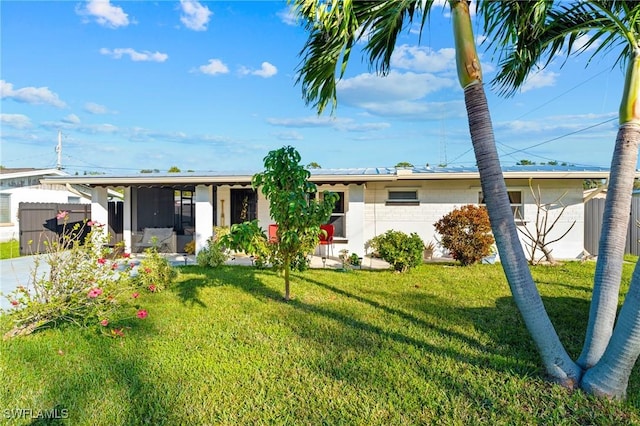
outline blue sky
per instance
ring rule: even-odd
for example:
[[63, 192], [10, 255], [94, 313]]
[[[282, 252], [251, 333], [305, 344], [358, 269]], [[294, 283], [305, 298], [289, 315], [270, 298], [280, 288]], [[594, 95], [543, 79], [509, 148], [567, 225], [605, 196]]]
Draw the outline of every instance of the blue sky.
[[[418, 165], [474, 166], [462, 93], [455, 72], [450, 19], [446, 9], [436, 8], [420, 42], [416, 31], [408, 27], [398, 40], [389, 75], [383, 78], [371, 73], [366, 61], [354, 53], [346, 73], [338, 88], [338, 109], [318, 116], [313, 108], [304, 104], [300, 86], [295, 84], [300, 52], [306, 39], [305, 31], [293, 21], [285, 2], [271, 1], [198, 2], [194, 1], [115, 2], [101, 1], [1, 1], [0, 6], [1, 88], [1, 160], [3, 167], [53, 167], [56, 163], [55, 147], [60, 129], [63, 142], [62, 162], [67, 172], [135, 173], [145, 168], [165, 171], [173, 165], [184, 171], [258, 171], [267, 152], [287, 144], [297, 147], [305, 164], [313, 161], [325, 168], [366, 167], [390, 167], [403, 160]], [[554, 160], [571, 164], [609, 167], [617, 129], [617, 115], [623, 83], [622, 67], [612, 65], [618, 51], [597, 58], [585, 69], [588, 56], [555, 59], [550, 67], [531, 77], [520, 93], [510, 98], [499, 97], [488, 84], [495, 75], [497, 63], [483, 46], [479, 48], [497, 143], [503, 164], [512, 165], [523, 158], [540, 163]], [[483, 39], [481, 26], [475, 23], [476, 37]]]

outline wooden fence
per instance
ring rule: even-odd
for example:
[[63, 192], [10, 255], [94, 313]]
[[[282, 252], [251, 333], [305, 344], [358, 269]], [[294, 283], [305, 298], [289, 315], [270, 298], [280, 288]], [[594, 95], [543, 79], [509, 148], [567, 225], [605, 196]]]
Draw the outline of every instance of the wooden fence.
[[[76, 223], [81, 224], [91, 218], [91, 204], [51, 203], [19, 203], [18, 211], [20, 254], [24, 255], [41, 253], [46, 250], [45, 242], [55, 241], [64, 231], [68, 232]], [[123, 202], [108, 202], [110, 244], [114, 244], [122, 240], [123, 218]], [[57, 219], [57, 214], [62, 211], [69, 212], [66, 221]]]

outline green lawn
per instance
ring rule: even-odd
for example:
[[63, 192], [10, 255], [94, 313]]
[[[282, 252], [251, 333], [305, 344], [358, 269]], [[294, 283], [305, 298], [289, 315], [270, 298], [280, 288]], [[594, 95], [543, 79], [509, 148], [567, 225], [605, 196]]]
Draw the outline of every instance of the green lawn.
[[0, 242], [0, 259], [7, 259], [21, 256], [19, 255], [19, 241], [14, 239], [7, 242]]
[[[625, 404], [592, 399], [579, 392], [570, 392], [545, 381], [537, 355], [512, 300], [499, 265], [479, 265], [467, 268], [431, 264], [403, 275], [390, 272], [312, 270], [293, 277], [291, 303], [282, 302], [283, 280], [273, 272], [232, 265], [215, 270], [184, 266], [173, 288], [160, 294], [146, 294], [140, 298], [150, 314], [146, 320], [131, 320], [124, 339], [111, 339], [73, 328], [54, 329], [0, 343], [0, 401], [3, 409], [53, 410], [68, 414], [67, 425], [333, 424], [387, 425], [404, 424], [516, 424], [581, 425], [640, 424], [640, 371], [634, 370]], [[573, 263], [555, 267], [534, 267], [534, 276], [558, 331], [574, 358], [579, 352], [584, 333], [594, 263]], [[628, 283], [633, 264], [625, 265], [625, 279]], [[13, 424], [30, 424], [25, 418]]]

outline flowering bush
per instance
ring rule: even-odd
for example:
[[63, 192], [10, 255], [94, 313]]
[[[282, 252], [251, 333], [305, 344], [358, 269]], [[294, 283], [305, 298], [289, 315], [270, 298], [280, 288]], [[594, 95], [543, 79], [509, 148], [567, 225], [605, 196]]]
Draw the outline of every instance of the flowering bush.
[[135, 284], [139, 287], [145, 288], [151, 292], [158, 292], [168, 288], [176, 276], [176, 271], [170, 264], [167, 259], [161, 256], [158, 252], [156, 246], [145, 249], [145, 257], [140, 263], [137, 274], [133, 279]]
[[[28, 284], [20, 286], [7, 296], [12, 306], [7, 313], [13, 324], [13, 329], [6, 333], [5, 337], [28, 334], [39, 329], [65, 324], [73, 324], [84, 327], [93, 326], [104, 331], [110, 324], [127, 316], [126, 309], [139, 310], [139, 306], [135, 305], [135, 299], [131, 297], [133, 286], [130, 277], [130, 268], [120, 259], [110, 260], [105, 257], [107, 253], [105, 248], [108, 238], [101, 225], [94, 222], [76, 224], [67, 229], [67, 212], [60, 212], [56, 219], [64, 221], [62, 234], [57, 238], [45, 242], [45, 253], [35, 256], [35, 263]], [[51, 269], [48, 273], [43, 272], [42, 264], [47, 263]]]

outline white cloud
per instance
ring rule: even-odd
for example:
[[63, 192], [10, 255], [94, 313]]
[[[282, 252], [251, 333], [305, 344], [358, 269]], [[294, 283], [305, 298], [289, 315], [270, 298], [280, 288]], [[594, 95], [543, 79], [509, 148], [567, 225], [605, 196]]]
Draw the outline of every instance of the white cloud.
[[304, 139], [302, 135], [298, 132], [294, 131], [289, 131], [285, 132], [273, 133], [272, 135], [276, 137], [277, 139], [287, 141], [299, 141]]
[[121, 7], [112, 5], [109, 0], [88, 0], [83, 8], [79, 4], [76, 8], [76, 14], [83, 16], [93, 17], [98, 24], [110, 28], [115, 28], [127, 26], [130, 23], [127, 12], [126, 14]]
[[256, 70], [252, 70], [246, 67], [241, 67], [238, 72], [242, 75], [252, 75], [259, 76], [265, 78], [269, 78], [277, 74], [278, 70], [275, 66], [268, 62], [263, 62], [260, 69]]
[[530, 75], [525, 82], [521, 89], [521, 93], [524, 93], [528, 91], [541, 88], [546, 87], [554, 86], [559, 75], [559, 74], [551, 71], [545, 70], [540, 70], [539, 72]]
[[455, 118], [462, 118], [466, 117], [466, 110], [463, 100], [458, 100], [446, 102], [435, 102], [404, 100], [398, 100], [390, 102], [374, 102], [364, 103], [360, 106], [371, 114], [379, 116], [402, 118], [408, 118], [422, 120], [441, 120]]
[[107, 107], [96, 103], [89, 102], [84, 104], [84, 111], [85, 111], [92, 114], [106, 114], [110, 112]]
[[168, 59], [168, 55], [164, 53], [156, 52], [145, 51], [139, 52], [131, 48], [117, 48], [112, 50], [107, 48], [101, 48], [100, 51], [101, 54], [110, 56], [116, 59], [121, 59], [124, 55], [128, 55], [132, 61], [140, 61], [163, 62]]
[[299, 23], [299, 19], [296, 14], [293, 8], [289, 7], [277, 12], [277, 15], [284, 24], [291, 26], [297, 26]]
[[62, 122], [72, 124], [79, 124], [81, 121], [79, 117], [75, 114], [69, 114], [69, 115], [61, 120]]
[[32, 125], [30, 120], [26, 115], [20, 114], [12, 114], [0, 113], [0, 124], [18, 129], [25, 129], [33, 126]]
[[267, 119], [268, 123], [276, 126], [294, 128], [333, 128], [340, 131], [357, 132], [369, 132], [382, 130], [390, 127], [390, 123], [380, 122], [374, 123], [370, 122], [366, 123], [358, 123], [349, 118], [343, 118], [315, 116], [300, 118], [271, 118]]
[[405, 44], [396, 48], [391, 58], [391, 66], [403, 69], [420, 72], [450, 72], [456, 70], [455, 52], [455, 48], [445, 48], [435, 51], [429, 47], [411, 46]]
[[212, 75], [221, 74], [225, 74], [229, 72], [228, 68], [221, 60], [217, 59], [209, 59], [208, 64], [199, 66], [198, 70], [204, 74]]
[[[533, 133], [556, 132], [573, 132], [583, 130], [587, 127], [599, 122], [605, 121], [617, 117], [617, 113], [606, 113], [602, 114], [577, 114], [549, 116], [536, 120], [511, 120], [495, 123], [496, 130], [503, 132], [510, 132], [515, 135], [519, 135]], [[617, 129], [617, 123], [615, 120], [604, 127], [608, 130]]]
[[180, 0], [181, 8], [183, 13], [180, 18], [181, 22], [188, 28], [195, 31], [205, 31], [210, 20], [212, 13], [207, 7], [194, 0]]
[[341, 80], [337, 84], [337, 91], [339, 102], [358, 106], [368, 103], [387, 103], [392, 101], [420, 99], [431, 93], [444, 89], [449, 89], [457, 86], [456, 78], [443, 78], [425, 73], [415, 73], [411, 72], [403, 73], [392, 71], [384, 77], [368, 73], [361, 74], [353, 78]]
[[575, 52], [581, 52], [582, 48], [585, 51], [592, 51], [599, 47], [601, 43], [599, 40], [597, 40], [587, 47], [586, 47], [591, 38], [589, 35], [581, 35], [576, 39], [575, 44], [572, 51]]
[[12, 99], [18, 102], [32, 104], [48, 104], [59, 108], [63, 108], [67, 105], [60, 100], [57, 94], [51, 91], [46, 87], [42, 87], [38, 88], [34, 87], [26, 87], [14, 90], [13, 86], [14, 85], [3, 80], [0, 80], [0, 98], [4, 99], [5, 98]]

